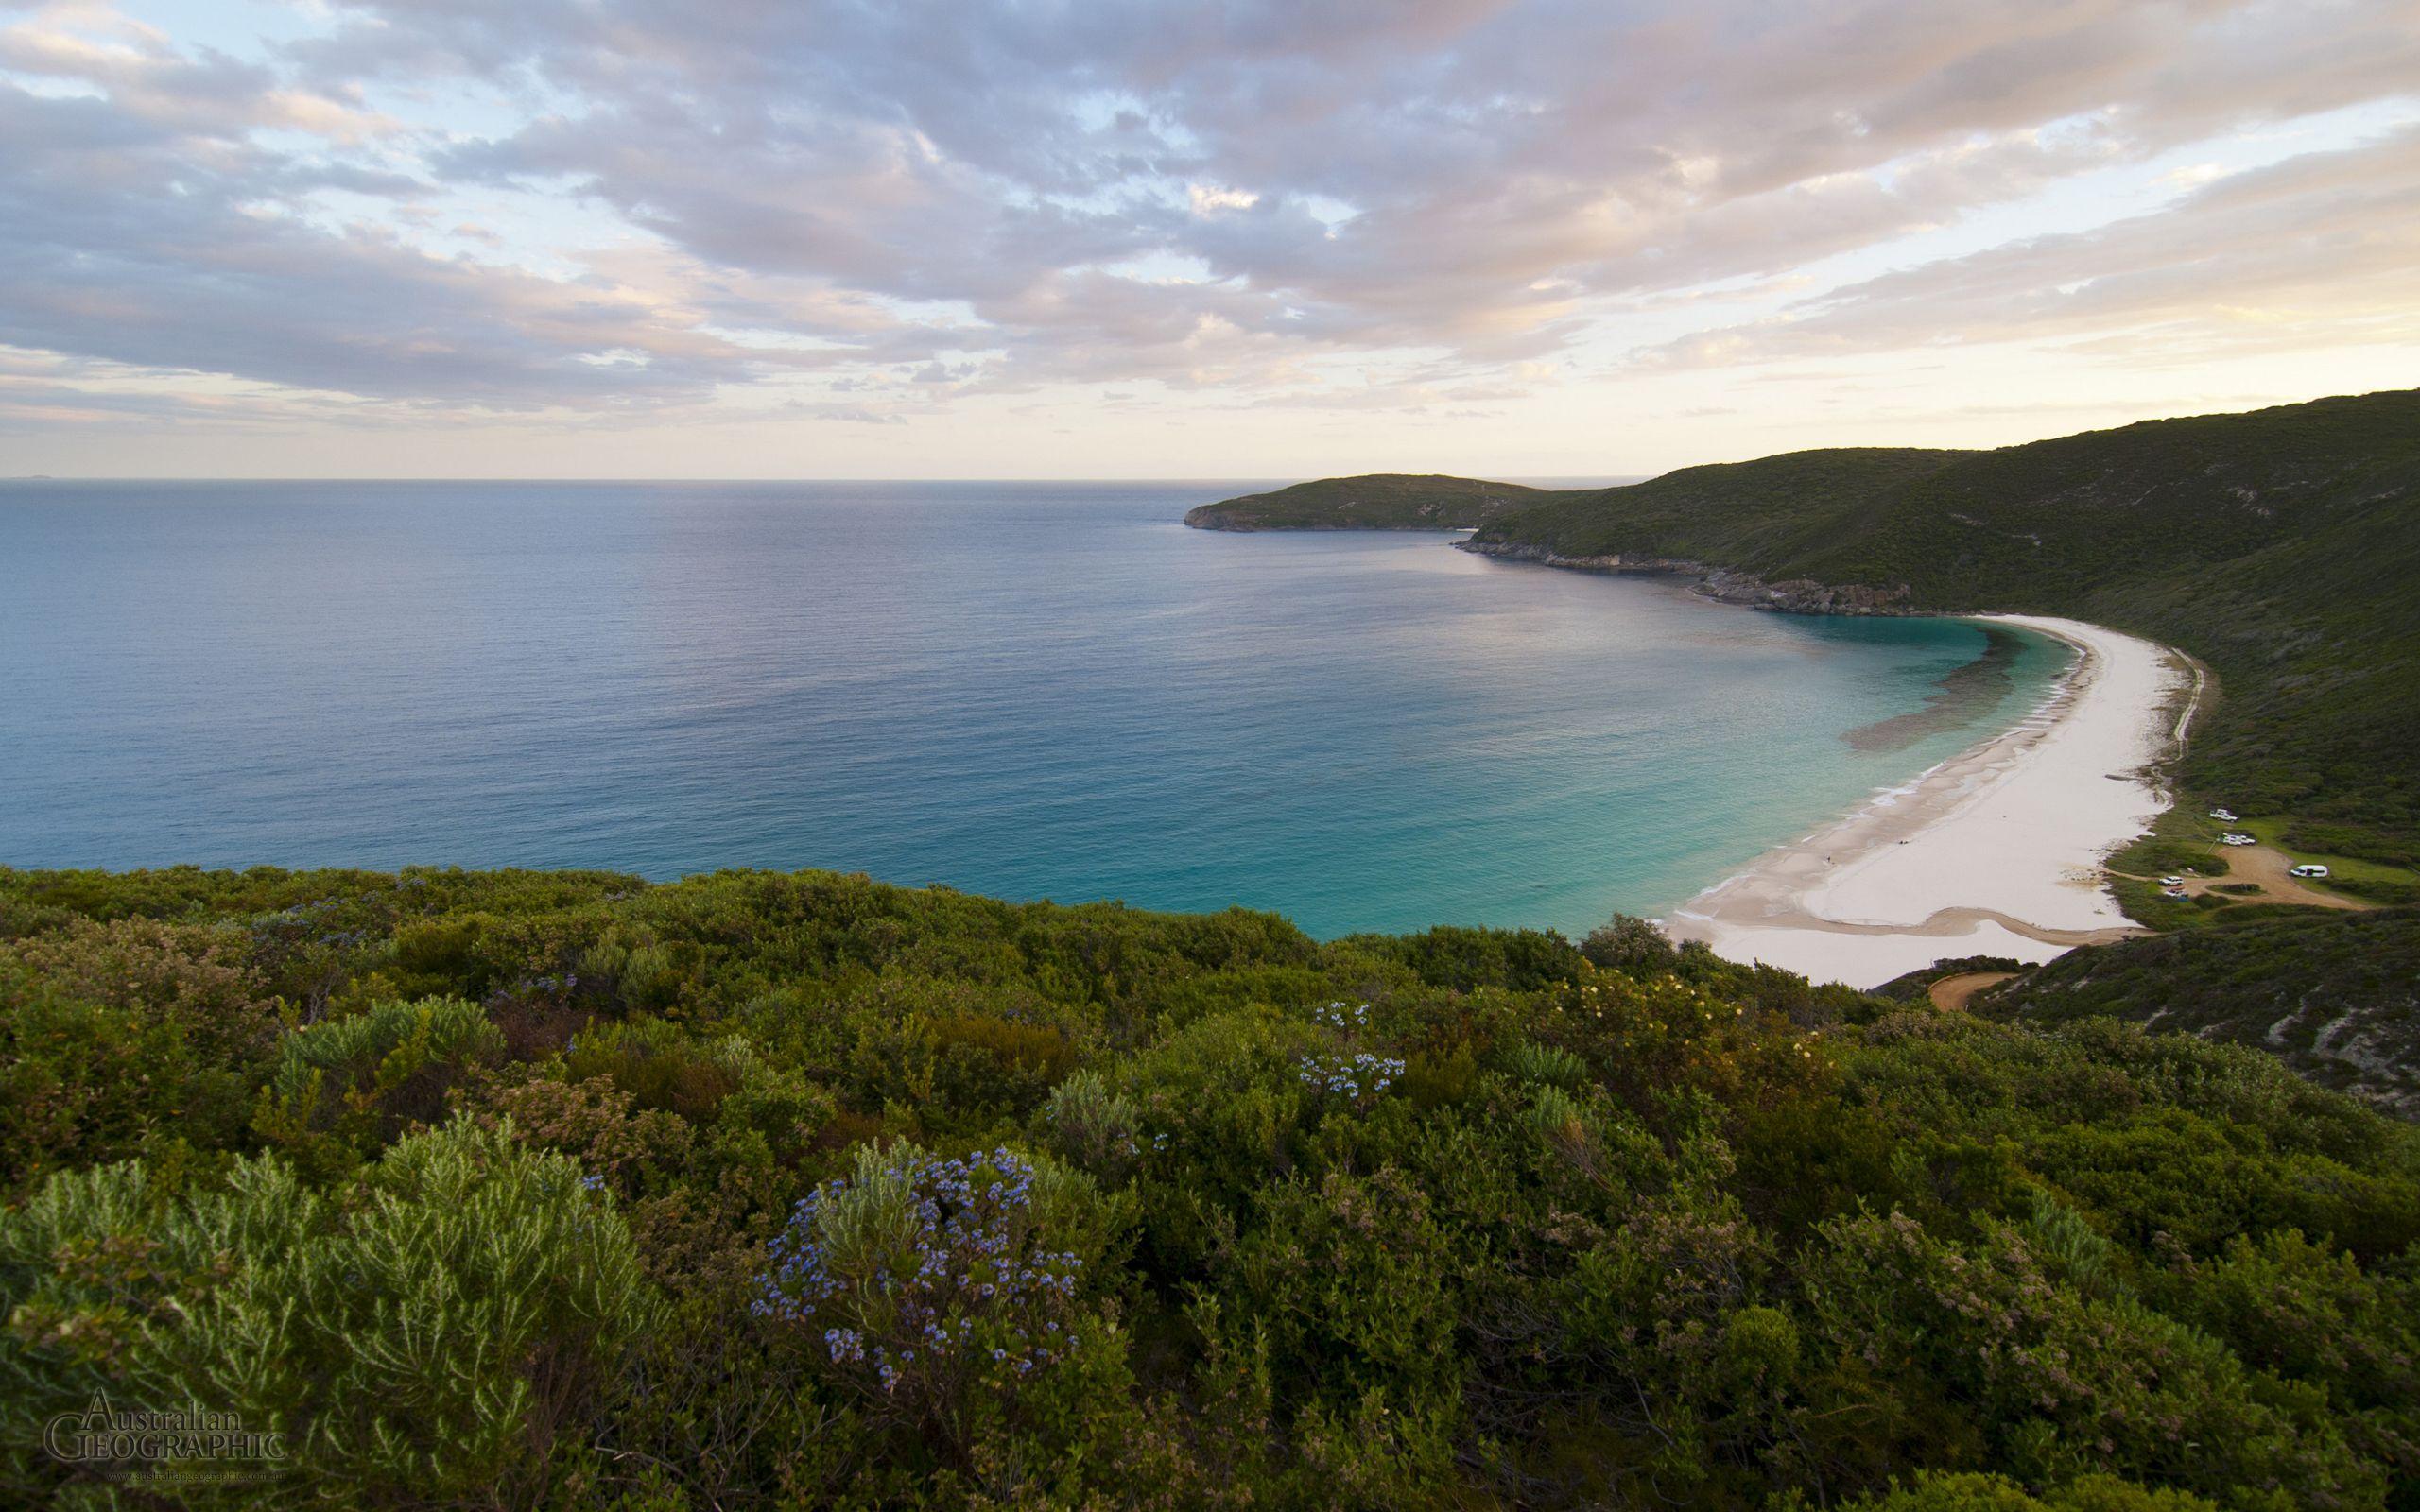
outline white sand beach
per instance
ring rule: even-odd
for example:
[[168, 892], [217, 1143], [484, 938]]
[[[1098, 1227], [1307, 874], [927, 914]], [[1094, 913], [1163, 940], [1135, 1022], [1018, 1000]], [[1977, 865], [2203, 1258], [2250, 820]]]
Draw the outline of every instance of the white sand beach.
[[2200, 673], [2187, 659], [2159, 644], [2096, 626], [2053, 617], [1975, 616], [2054, 636], [2077, 648], [2080, 657], [2048, 700], [2024, 720], [1795, 844], [1777, 848], [1663, 920], [1674, 938], [1702, 940], [1728, 958], [1770, 963], [1819, 979], [1869, 988], [1945, 956], [1999, 955], [2032, 961], [2134, 932], [2101, 881], [2100, 864], [2109, 851], [2144, 832], [2168, 800], [2148, 769], [2171, 750], [2199, 696]]

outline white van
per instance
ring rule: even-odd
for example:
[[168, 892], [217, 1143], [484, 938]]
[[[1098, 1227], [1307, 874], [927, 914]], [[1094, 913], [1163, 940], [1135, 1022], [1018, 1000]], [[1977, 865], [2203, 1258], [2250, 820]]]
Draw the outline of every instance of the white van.
[[2303, 864], [2290, 868], [2290, 875], [2300, 878], [2325, 879], [2330, 875], [2329, 867], [2320, 864]]

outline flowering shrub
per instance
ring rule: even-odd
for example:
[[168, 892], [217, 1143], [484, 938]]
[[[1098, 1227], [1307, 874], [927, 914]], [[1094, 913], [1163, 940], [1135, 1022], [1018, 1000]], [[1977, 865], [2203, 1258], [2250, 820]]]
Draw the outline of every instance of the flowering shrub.
[[[1581, 950], [1544, 933], [1454, 929], [1314, 943], [1270, 916], [1013, 904], [820, 873], [721, 873], [660, 886], [600, 873], [0, 873], [0, 1505], [624, 1508], [1694, 1507], [1704, 1511], [2420, 1512], [2420, 1129], [2295, 1080], [2254, 1051], [2096, 1020], [2045, 1026], [1933, 1011], [1676, 950], [1626, 924]], [[46, 1451], [43, 1425], [104, 1391], [121, 1411], [201, 1405], [287, 1435], [288, 1457], [256, 1480], [104, 1479]]]
[[[1363, 1051], [1310, 1054], [1299, 1057], [1296, 1068], [1297, 1079], [1314, 1091], [1357, 1102], [1383, 1092], [1405, 1074], [1406, 1064], [1403, 1059]], [[1312, 1010], [1313, 1021], [1349, 1040], [1367, 1029], [1370, 1005], [1333, 1001]]]
[[853, 1176], [833, 1180], [803, 1199], [774, 1245], [756, 1310], [762, 1314], [820, 1331], [821, 1351], [842, 1377], [907, 1414], [940, 1416], [973, 1390], [1000, 1395], [1072, 1358], [1080, 1348], [1083, 1318], [1075, 1301], [1086, 1260], [1073, 1249], [1056, 1247], [1045, 1216], [1052, 1206], [1047, 1189], [1069, 1179], [1002, 1148], [959, 1159], [943, 1159], [902, 1144], [860, 1148]]
[[1315, 1022], [1333, 1029], [1349, 1032], [1367, 1028], [1370, 1004], [1365, 1003], [1350, 1005], [1341, 1001], [1332, 1001], [1322, 1007], [1315, 1008], [1312, 1015]]
[[1303, 1057], [1298, 1065], [1299, 1079], [1315, 1090], [1357, 1101], [1381, 1093], [1405, 1071], [1403, 1059], [1361, 1052], [1351, 1055], [1313, 1055]]

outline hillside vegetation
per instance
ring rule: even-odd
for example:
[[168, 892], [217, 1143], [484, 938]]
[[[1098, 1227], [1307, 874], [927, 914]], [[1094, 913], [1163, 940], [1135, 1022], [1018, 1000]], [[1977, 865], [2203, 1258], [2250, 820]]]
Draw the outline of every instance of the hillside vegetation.
[[2318, 1084], [2345, 1090], [2404, 1117], [2420, 1116], [2420, 909], [2402, 908], [2362, 913], [2294, 913], [2075, 950], [2017, 978], [1975, 1005], [1979, 1011], [2045, 1025], [2101, 1015], [2266, 1051]]
[[1635, 485], [1559, 493], [1481, 530], [1479, 541], [1538, 547], [1566, 558], [1627, 557], [1703, 562], [1777, 578], [1805, 576], [1795, 568], [1893, 490], [1935, 472], [1967, 454], [1951, 451], [1885, 448], [1843, 448], [1791, 454], [1742, 463], [1690, 467]]
[[[1996, 1023], [1727, 964], [1622, 920], [1576, 948], [1552, 934], [1456, 929], [1318, 944], [1277, 917], [1010, 904], [821, 873], [728, 872], [666, 885], [600, 873], [187, 871], [0, 874], [0, 1501], [11, 1505], [711, 1509], [790, 1507], [1814, 1508], [1887, 1512], [2382, 1512], [2420, 1502], [2420, 1133], [2238, 1048], [2111, 1022]], [[198, 1405], [282, 1438], [282, 1456], [231, 1463], [68, 1462], [43, 1452], [44, 1427], [99, 1394], [122, 1410]]]
[[1438, 475], [1373, 474], [1316, 481], [1199, 507], [1187, 512], [1184, 523], [1196, 528], [1241, 531], [1278, 529], [1459, 529], [1478, 526], [1552, 494], [1533, 488]]
[[2191, 651], [2219, 673], [2222, 698], [2194, 739], [2183, 775], [2188, 784], [2247, 815], [2291, 814], [2313, 848], [2407, 863], [2420, 851], [2420, 391], [2332, 400], [2249, 414], [2155, 422], [1979, 455], [1910, 482], [1871, 513], [1843, 519], [1835, 542], [1805, 556], [1792, 570], [1817, 578], [1909, 583], [1918, 606], [2064, 613], [2136, 631]]
[[1639, 485], [1553, 493], [1481, 527], [1473, 548], [1557, 558], [1687, 562], [1754, 574], [1771, 583], [1799, 580], [1888, 591], [1880, 602], [1915, 610], [2037, 612], [2076, 616], [2150, 636], [2191, 652], [2218, 672], [2222, 696], [2198, 730], [2182, 775], [2188, 786], [2244, 814], [2290, 816], [2290, 840], [2307, 850], [2408, 865], [2420, 853], [2420, 390], [2341, 398], [2249, 413], [2157, 421], [1979, 453], [1876, 449], [1818, 451], [1678, 472]]

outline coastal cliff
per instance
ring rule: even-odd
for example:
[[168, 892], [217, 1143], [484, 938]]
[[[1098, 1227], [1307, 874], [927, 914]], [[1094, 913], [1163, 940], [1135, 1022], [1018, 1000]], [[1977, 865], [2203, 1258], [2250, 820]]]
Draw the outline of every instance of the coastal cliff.
[[1580, 571], [1689, 576], [1693, 593], [1720, 602], [1778, 612], [1846, 615], [1895, 615], [1924, 612], [1910, 608], [1911, 590], [1904, 583], [1882, 587], [1864, 584], [1826, 584], [1807, 577], [1771, 582], [1756, 575], [1689, 559], [1613, 553], [1581, 557], [1564, 556], [1550, 549], [1518, 541], [1473, 540], [1456, 542], [1457, 549], [1493, 558]]

